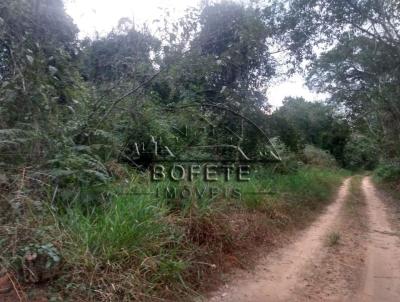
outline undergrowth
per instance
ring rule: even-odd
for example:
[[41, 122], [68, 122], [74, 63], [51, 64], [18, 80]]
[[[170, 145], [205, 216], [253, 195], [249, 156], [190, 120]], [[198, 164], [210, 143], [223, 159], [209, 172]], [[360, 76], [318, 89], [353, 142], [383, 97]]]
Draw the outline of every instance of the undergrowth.
[[[234, 198], [228, 194], [219, 194], [213, 197], [208, 195], [170, 198], [153, 194], [156, 190], [162, 190], [169, 186], [175, 187], [179, 190], [186, 186], [194, 190], [203, 184], [199, 182], [181, 184], [164, 182], [156, 183], [148, 181], [147, 175], [135, 177], [125, 185], [119, 183], [110, 188], [108, 201], [95, 206], [75, 201], [56, 211], [49, 207], [47, 211], [49, 219], [46, 224], [35, 226], [36, 231], [25, 238], [18, 245], [47, 241], [53, 243], [62, 256], [63, 266], [56, 279], [50, 284], [60, 300], [103, 301], [123, 301], [188, 300], [196, 295], [217, 279], [218, 274], [232, 266], [243, 265], [240, 255], [258, 245], [275, 243], [284, 229], [304, 227], [331, 197], [346, 173], [340, 170], [329, 170], [325, 168], [303, 167], [296, 172], [288, 174], [278, 174], [270, 170], [259, 170], [250, 182], [241, 182], [226, 184], [218, 182], [211, 185], [229, 191], [232, 185], [241, 192], [241, 198]], [[44, 235], [36, 237], [39, 229]], [[12, 237], [11, 228], [8, 235]]]

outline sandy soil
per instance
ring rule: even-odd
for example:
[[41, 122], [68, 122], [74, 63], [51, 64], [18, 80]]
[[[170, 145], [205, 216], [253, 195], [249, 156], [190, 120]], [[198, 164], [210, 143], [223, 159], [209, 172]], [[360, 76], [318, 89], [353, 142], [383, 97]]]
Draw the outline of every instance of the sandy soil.
[[337, 198], [319, 218], [296, 240], [290, 245], [277, 250], [261, 260], [253, 272], [239, 272], [234, 281], [225, 288], [214, 294], [210, 301], [214, 302], [219, 301], [235, 302], [244, 301], [261, 302], [268, 301], [287, 301], [291, 300], [293, 291], [301, 284], [305, 283], [303, 271], [312, 262], [318, 259], [321, 255], [324, 243], [321, 239], [333, 224], [338, 216], [341, 208], [348, 195], [349, 179], [344, 182], [339, 191]]
[[[269, 254], [260, 260], [252, 272], [240, 271], [236, 272], [231, 281], [212, 294], [208, 301], [213, 302], [322, 301], [400, 301], [400, 243], [398, 235], [394, 230], [388, 219], [387, 209], [377, 193], [370, 179], [367, 177], [362, 180], [362, 195], [357, 199], [353, 196], [349, 196], [349, 179], [344, 182], [339, 191], [336, 199], [319, 218], [292, 243]], [[331, 234], [338, 234], [340, 239], [335, 243], [330, 245], [328, 239]]]
[[388, 216], [388, 208], [379, 197], [374, 186], [369, 178], [364, 178], [362, 186], [368, 209], [370, 235], [368, 243], [368, 248], [365, 280], [364, 285], [359, 294], [359, 301], [387, 301], [389, 302], [400, 301], [400, 241], [398, 235], [389, 221]]

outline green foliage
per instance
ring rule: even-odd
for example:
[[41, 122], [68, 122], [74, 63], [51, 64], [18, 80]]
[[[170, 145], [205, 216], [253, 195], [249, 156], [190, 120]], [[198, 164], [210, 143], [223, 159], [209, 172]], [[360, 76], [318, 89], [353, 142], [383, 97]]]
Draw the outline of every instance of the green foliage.
[[279, 155], [281, 159], [279, 163], [274, 164], [273, 167], [274, 172], [278, 173], [285, 174], [295, 173], [303, 164], [300, 160], [299, 156], [291, 151], [289, 147], [279, 137], [275, 137], [271, 139], [271, 143], [273, 144], [276, 151]]
[[51, 243], [41, 245], [37, 244], [31, 244], [27, 246], [26, 246], [19, 251], [20, 257], [26, 257], [26, 255], [32, 255], [36, 254], [40, 256], [45, 256], [46, 260], [43, 269], [45, 269], [49, 270], [59, 265], [61, 261], [61, 257], [59, 252], [55, 246]]
[[[331, 102], [345, 110], [348, 120], [363, 133], [372, 136], [383, 157], [392, 158], [399, 158], [400, 143], [398, 135], [399, 129], [400, 112], [398, 99], [400, 94], [398, 87], [400, 73], [397, 67], [399, 63], [398, 51], [400, 44], [399, 28], [400, 16], [396, 13], [400, 7], [397, 1], [342, 0], [326, 1], [320, 0], [314, 1], [296, 0], [285, 6], [281, 1], [276, 1], [270, 8], [265, 10], [266, 19], [278, 15], [271, 22], [281, 36], [277, 38], [284, 44], [295, 59], [309, 58], [313, 59], [308, 69], [308, 85], [320, 92], [329, 93]], [[317, 56], [313, 51], [327, 45], [335, 45], [331, 48], [326, 48]]]
[[[3, 83], [0, 97], [5, 100], [3, 110], [6, 118], [3, 122], [13, 126], [18, 125], [18, 122], [31, 123], [35, 122], [42, 126], [46, 122], [52, 122], [55, 112], [67, 114], [69, 110], [66, 106], [75, 106], [73, 100], [78, 97], [80, 85], [79, 77], [73, 64], [75, 55], [77, 51], [75, 36], [77, 30], [72, 21], [65, 13], [61, 1], [54, 1], [47, 3], [43, 1], [14, 1], [1, 4], [0, 10], [3, 24], [0, 36], [4, 45], [2, 49], [12, 54], [5, 65], [11, 69], [12, 76], [3, 76], [7, 79]], [[25, 47], [19, 47], [23, 43]]]
[[139, 82], [144, 80], [146, 75], [151, 74], [154, 70], [150, 57], [150, 53], [158, 51], [160, 43], [157, 39], [144, 30], [142, 31], [135, 30], [131, 21], [125, 20], [121, 20], [119, 26], [105, 37], [97, 39], [93, 41], [87, 40], [84, 49], [84, 68], [83, 72], [89, 80], [102, 88], [100, 85], [109, 85], [116, 81], [130, 81], [134, 79]]
[[297, 153], [301, 151], [304, 147], [304, 140], [299, 130], [291, 123], [284, 117], [280, 116], [276, 113], [271, 115], [269, 123], [271, 128], [273, 129], [275, 133], [284, 143], [292, 152]]
[[63, 224], [68, 228], [75, 238], [74, 243], [77, 247], [81, 249], [81, 254], [88, 250], [95, 257], [101, 258], [104, 261], [122, 261], [138, 257], [142, 259], [160, 251], [163, 246], [169, 244], [168, 237], [173, 241], [173, 232], [171, 232], [165, 223], [164, 218], [166, 211], [165, 207], [159, 202], [151, 198], [132, 195], [122, 195], [113, 199], [111, 204], [103, 206], [103, 208], [91, 210], [89, 209], [83, 210], [79, 204], [72, 206], [67, 212]]
[[[336, 47], [323, 55], [314, 63], [309, 76], [309, 84], [321, 90], [331, 93], [331, 100], [350, 109], [349, 116], [364, 132], [368, 132], [377, 142], [377, 146], [381, 148], [382, 152], [391, 157], [397, 156], [399, 142], [397, 137], [398, 127], [398, 119], [399, 105], [394, 101], [398, 96], [398, 71], [393, 69], [393, 60], [396, 56], [391, 48], [387, 49], [385, 45], [367, 37], [359, 37], [346, 33], [340, 39]], [[332, 73], [332, 67], [337, 71]]]
[[[165, 19], [154, 37], [145, 26], [141, 28], [128, 19], [122, 19], [116, 28], [106, 36], [82, 40], [77, 39], [77, 28], [66, 14], [61, 0], [17, 0], [0, 2], [0, 164], [14, 173], [23, 167], [21, 175], [1, 178], [19, 180], [6, 185], [4, 199], [33, 200], [48, 201], [58, 225], [51, 225], [53, 238], [61, 250], [49, 245], [29, 245], [23, 252], [30, 257], [44, 254], [45, 267], [60, 264], [60, 251], [67, 265], [62, 278], [70, 280], [74, 298], [84, 300], [95, 294], [94, 300], [139, 300], [175, 290], [185, 292], [215, 268], [213, 257], [235, 250], [237, 237], [245, 244], [263, 237], [270, 227], [285, 226], [292, 221], [301, 225], [328, 199], [343, 177], [343, 171], [332, 169], [334, 160], [323, 150], [327, 150], [340, 162], [356, 167], [368, 167], [373, 161], [369, 141], [354, 139], [347, 143], [351, 129], [339, 110], [329, 105], [288, 98], [282, 108], [271, 114], [265, 91], [278, 66], [273, 54], [287, 48], [293, 55], [292, 63], [310, 55], [320, 23], [311, 23], [317, 16], [309, 13], [321, 6], [330, 11], [342, 2], [293, 1], [288, 5], [278, 1], [262, 8], [260, 3], [240, 4], [228, 1], [203, 6], [201, 10], [188, 10], [184, 17], [172, 23]], [[330, 93], [357, 114], [379, 108], [378, 117], [363, 125], [390, 138], [389, 123], [396, 120], [397, 74], [384, 59], [389, 53], [393, 58], [393, 49], [389, 51], [386, 40], [376, 43], [379, 61], [375, 64], [370, 60], [374, 38], [362, 37], [358, 33], [347, 38], [343, 34], [336, 46], [315, 62], [310, 74], [310, 83]], [[266, 154], [282, 161], [267, 167], [259, 165], [252, 181], [229, 184], [242, 191], [241, 199], [230, 196], [166, 197], [151, 194], [166, 187], [195, 189], [202, 184], [207, 191], [213, 186], [222, 191], [229, 188], [227, 183], [149, 182], [147, 169], [155, 163], [156, 156], [150, 149], [167, 145], [177, 156], [187, 158], [239, 161], [239, 149], [250, 155]], [[345, 94], [334, 94], [338, 83], [347, 89]], [[354, 84], [357, 89], [366, 88], [361, 94], [348, 94]], [[359, 79], [351, 64], [364, 68]], [[369, 101], [368, 106], [357, 111], [365, 98]], [[332, 29], [338, 20], [325, 20]], [[331, 73], [330, 66], [334, 66], [341, 72]], [[321, 31], [322, 36], [327, 37], [329, 31]], [[373, 80], [381, 85], [372, 87]], [[83, 297], [75, 297], [80, 290]]]
[[289, 97], [284, 100], [283, 106], [281, 107], [272, 114], [272, 128], [291, 150], [298, 153], [302, 151], [305, 144], [314, 145], [320, 148], [328, 151], [336, 158], [338, 162], [343, 163], [344, 153], [344, 146], [349, 138], [350, 132], [349, 126], [346, 120], [332, 106], [319, 102], [314, 103], [305, 101], [303, 98], [293, 98]]
[[397, 163], [382, 163], [377, 166], [374, 172], [375, 176], [380, 180], [386, 182], [398, 181], [400, 178], [400, 165]]
[[337, 165], [335, 158], [328, 152], [324, 150], [315, 147], [311, 145], [306, 145], [306, 146], [303, 153], [304, 153], [304, 159], [307, 164], [318, 166], [322, 166], [326, 167], [335, 168]]
[[375, 168], [379, 160], [379, 152], [377, 147], [371, 142], [370, 138], [362, 135], [358, 135], [354, 134], [346, 145], [345, 150], [345, 160], [344, 158], [346, 168], [354, 170], [361, 169], [371, 170]]
[[[70, 205], [66, 212], [57, 215], [66, 239], [63, 246], [63, 253], [67, 266], [73, 267], [76, 273], [71, 276], [73, 282], [88, 284], [90, 278], [93, 285], [114, 298], [115, 294], [114, 289], [106, 287], [109, 282], [114, 282], [119, 288], [124, 295], [132, 295], [145, 293], [157, 297], [162, 295], [166, 286], [182, 294], [190, 291], [215, 268], [213, 264], [224, 251], [233, 251], [246, 241], [253, 242], [259, 236], [263, 236], [275, 228], [280, 228], [295, 224], [303, 227], [314, 212], [327, 202], [346, 174], [342, 171], [315, 167], [302, 167], [295, 172], [287, 174], [279, 174], [271, 170], [259, 168], [252, 181], [235, 184], [243, 193], [241, 199], [196, 199], [184, 200], [178, 196], [177, 200], [170, 200], [143, 193], [155, 191], [158, 187], [175, 185], [171, 182], [159, 183], [149, 182], [146, 176], [138, 177], [121, 191], [121, 184], [115, 187], [116, 195], [111, 202], [100, 207], [86, 208], [78, 203]], [[238, 234], [237, 225], [242, 225], [243, 214], [256, 216], [246, 223]], [[90, 293], [87, 289], [79, 293], [86, 298]], [[127, 282], [119, 281], [115, 283], [114, 278], [127, 278]], [[220, 189], [224, 189], [225, 183], [216, 183]], [[255, 195], [251, 193], [266, 191], [266, 194]]]
[[49, 280], [58, 274], [62, 265], [62, 259], [59, 251], [51, 242], [46, 244], [29, 244], [19, 249], [11, 267], [13, 269], [23, 276], [25, 282], [30, 283], [37, 283]]
[[[84, 208], [78, 203], [71, 205], [65, 214], [62, 214], [62, 225], [73, 235], [73, 241], [82, 253], [90, 252], [94, 257], [98, 257], [105, 261], [109, 260], [120, 261], [137, 257], [143, 259], [161, 251], [168, 246], [180, 244], [182, 234], [176, 226], [170, 225], [173, 221], [167, 218], [171, 214], [170, 209], [176, 209], [172, 203], [168, 204], [163, 197], [158, 198], [148, 192], [154, 192], [164, 186], [170, 186], [174, 183], [147, 183], [136, 179], [125, 193], [121, 192], [108, 204], [96, 209]], [[327, 199], [331, 192], [340, 182], [342, 175], [341, 171], [332, 171], [320, 168], [301, 168], [296, 172], [285, 175], [276, 173], [272, 170], [260, 170], [254, 177], [251, 183], [237, 183], [237, 188], [244, 192], [241, 200], [235, 202], [242, 206], [255, 207], [251, 192], [263, 191], [273, 193], [272, 200], [267, 194], [264, 199], [257, 197], [258, 203], [258, 208], [269, 207], [269, 202], [273, 207], [274, 200], [291, 201], [297, 199], [299, 205], [307, 207], [307, 200], [317, 202]], [[201, 199], [186, 200], [187, 207], [181, 209], [177, 214], [185, 216], [192, 206], [205, 215], [210, 208], [219, 206], [217, 200], [206, 201]], [[224, 184], [220, 182], [219, 187], [223, 188]]]
[[247, 93], [246, 89], [258, 87], [273, 74], [274, 68], [273, 61], [269, 54], [268, 44], [266, 44], [266, 40], [270, 34], [261, 19], [260, 12], [255, 9], [231, 2], [228, 2], [204, 7], [199, 19], [201, 27], [201, 31], [198, 38], [193, 41], [194, 45], [199, 44], [199, 50], [202, 55], [216, 57], [215, 71], [209, 74], [210, 80], [208, 84], [208, 89], [211, 89], [214, 94], [209, 97], [215, 97], [224, 86], [228, 88], [225, 93], [230, 94], [235, 94], [239, 97], [247, 97], [247, 102], [251, 102], [255, 98], [251, 96], [251, 89]]
[[51, 171], [51, 175], [56, 178], [57, 183], [61, 185], [85, 186], [89, 186], [100, 182], [106, 183], [109, 177], [107, 169], [99, 159], [84, 152], [80, 152], [76, 153], [72, 153], [68, 155], [60, 154], [55, 159], [50, 162], [54, 167]]
[[[85, 107], [87, 91], [76, 66], [78, 49], [76, 37], [77, 29], [70, 18], [66, 15], [61, 1], [25, 1], [19, 0], [2, 2], [0, 6], [0, 18], [1, 22], [0, 39], [1, 43], [0, 54], [0, 65], [4, 73], [0, 75], [2, 80], [0, 92], [0, 129], [17, 129], [21, 132], [26, 131], [33, 133], [26, 148], [22, 149], [18, 164], [42, 164], [43, 160], [52, 156], [49, 151], [60, 139], [64, 134], [66, 123], [78, 117], [77, 113]], [[6, 154], [13, 152], [15, 148], [7, 148]]]

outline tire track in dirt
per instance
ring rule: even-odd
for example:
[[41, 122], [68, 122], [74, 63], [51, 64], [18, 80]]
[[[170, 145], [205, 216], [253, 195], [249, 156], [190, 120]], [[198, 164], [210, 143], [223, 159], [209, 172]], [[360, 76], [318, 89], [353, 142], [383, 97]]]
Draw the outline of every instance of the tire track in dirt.
[[365, 272], [365, 267], [368, 233], [368, 224], [365, 201], [360, 187], [361, 177], [353, 177], [350, 186], [349, 194], [347, 199], [339, 214], [338, 218], [332, 226], [330, 230], [325, 236], [325, 244], [322, 258], [319, 262], [309, 266], [304, 273], [304, 278], [307, 282], [306, 286], [300, 287], [294, 293], [291, 301], [313, 301], [317, 302], [324, 301], [356, 301], [355, 295], [363, 283]]
[[369, 176], [363, 179], [362, 187], [367, 205], [368, 210], [369, 226], [370, 234], [368, 242], [368, 246], [365, 281], [363, 286], [358, 293], [357, 300], [364, 302], [375, 301], [396, 302], [400, 301], [400, 239], [389, 221], [388, 209], [383, 201], [378, 195], [376, 189]]
[[344, 237], [342, 247], [333, 252], [329, 252], [324, 261], [320, 265], [319, 269], [311, 270], [314, 280], [309, 291], [303, 289], [302, 299], [295, 298], [291, 301], [326, 301], [391, 302], [400, 301], [400, 242], [399, 235], [391, 224], [390, 217], [393, 209], [377, 191], [370, 177], [364, 177], [361, 184], [362, 198], [365, 208], [355, 212], [350, 216], [344, 212], [340, 217], [342, 221], [338, 225]]
[[[336, 201], [293, 243], [270, 254], [260, 261], [253, 272], [238, 272], [237, 276], [224, 288], [215, 293], [209, 302], [240, 302], [319, 301], [396, 302], [400, 301], [400, 238], [394, 226], [389, 219], [393, 210], [377, 192], [374, 185], [369, 177], [364, 177], [361, 184], [352, 184], [351, 196], [349, 192], [349, 179], [345, 181], [339, 191]], [[334, 232], [340, 235], [340, 241], [329, 247], [326, 243], [328, 232]]]
[[240, 302], [291, 301], [296, 288], [304, 286], [308, 283], [304, 279], [304, 271], [310, 264], [318, 261], [323, 258], [324, 244], [323, 237], [328, 231], [337, 219], [344, 203], [347, 198], [350, 179], [347, 179], [340, 188], [336, 199], [319, 218], [290, 245], [273, 252], [259, 262], [253, 272], [241, 272], [235, 277], [233, 281], [224, 288], [215, 293], [209, 301], [212, 302]]

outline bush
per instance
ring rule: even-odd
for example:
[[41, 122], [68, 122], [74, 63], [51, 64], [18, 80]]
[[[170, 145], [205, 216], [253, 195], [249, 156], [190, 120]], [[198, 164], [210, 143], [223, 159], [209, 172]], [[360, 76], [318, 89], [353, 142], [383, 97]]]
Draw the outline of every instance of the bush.
[[388, 182], [393, 181], [400, 180], [400, 164], [398, 163], [384, 163], [386, 164], [381, 164], [377, 167], [375, 171], [375, 175], [379, 180]]
[[349, 169], [354, 170], [363, 170], [361, 169], [371, 170], [375, 168], [378, 162], [378, 151], [375, 146], [375, 145], [368, 137], [361, 135], [353, 135], [347, 143], [345, 147], [344, 166]]
[[271, 139], [271, 143], [273, 144], [274, 148], [278, 154], [280, 156], [281, 160], [280, 162], [274, 165], [274, 172], [281, 174], [288, 174], [296, 172], [302, 165], [301, 161], [299, 160], [298, 155], [290, 151], [290, 148], [282, 141], [280, 137], [275, 137]]
[[311, 145], [307, 145], [304, 150], [303, 152], [304, 158], [305, 163], [312, 165], [324, 167], [336, 167], [337, 165], [335, 158], [328, 152]]

